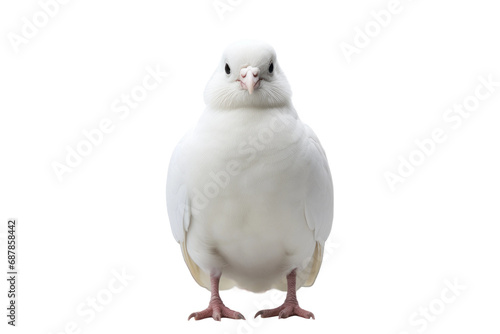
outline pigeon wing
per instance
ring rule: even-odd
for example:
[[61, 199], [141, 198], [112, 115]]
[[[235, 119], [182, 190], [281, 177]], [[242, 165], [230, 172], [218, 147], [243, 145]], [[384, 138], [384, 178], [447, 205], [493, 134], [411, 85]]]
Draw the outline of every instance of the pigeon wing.
[[[176, 240], [180, 245], [183, 256], [192, 276], [199, 285], [210, 290], [210, 279], [209, 274], [201, 269], [193, 260], [190, 256], [187, 249], [186, 236], [188, 232], [192, 217], [193, 210], [190, 204], [191, 200], [188, 188], [186, 184], [185, 169], [183, 156], [185, 148], [184, 147], [188, 134], [177, 146], [174, 151], [171, 158], [168, 172], [166, 189], [168, 214], [173, 235]], [[220, 290], [229, 289], [235, 285], [233, 281], [222, 277], [220, 283]]]
[[310, 128], [306, 126], [307, 131], [306, 154], [306, 158], [309, 163], [309, 169], [306, 196], [304, 206], [304, 213], [307, 225], [314, 233], [316, 244], [316, 248], [311, 261], [311, 270], [309, 276], [305, 282], [304, 286], [311, 286], [314, 282], [320, 269], [323, 256], [324, 244], [328, 237], [331, 231], [333, 218], [333, 188], [332, 179], [326, 155], [316, 135]]
[[188, 190], [184, 180], [185, 180], [181, 160], [183, 142], [182, 139], [175, 149], [172, 155], [169, 166], [166, 191], [167, 205], [168, 214], [173, 235], [178, 243], [183, 243], [185, 239], [185, 234], [188, 230], [191, 218], [191, 211], [188, 194]]

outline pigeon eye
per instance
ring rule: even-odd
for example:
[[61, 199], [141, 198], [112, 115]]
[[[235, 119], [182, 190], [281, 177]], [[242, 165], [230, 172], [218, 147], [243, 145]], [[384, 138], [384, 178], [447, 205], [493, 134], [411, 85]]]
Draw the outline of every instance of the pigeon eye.
[[274, 69], [274, 66], [272, 62], [271, 63], [269, 66], [269, 70], [268, 68], [270, 74], [271, 73], [272, 73]]
[[226, 74], [230, 74], [231, 71], [229, 66], [226, 62], [225, 67], [225, 72]]

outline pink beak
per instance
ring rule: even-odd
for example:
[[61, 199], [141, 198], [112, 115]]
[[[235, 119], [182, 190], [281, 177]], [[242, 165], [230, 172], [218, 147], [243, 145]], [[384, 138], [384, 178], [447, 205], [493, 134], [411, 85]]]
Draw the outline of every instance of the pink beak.
[[259, 75], [261, 70], [257, 67], [248, 66], [248, 67], [241, 69], [240, 73], [240, 77], [239, 79], [241, 87], [248, 90], [249, 94], [253, 93], [254, 89], [257, 89], [260, 85], [260, 79]]

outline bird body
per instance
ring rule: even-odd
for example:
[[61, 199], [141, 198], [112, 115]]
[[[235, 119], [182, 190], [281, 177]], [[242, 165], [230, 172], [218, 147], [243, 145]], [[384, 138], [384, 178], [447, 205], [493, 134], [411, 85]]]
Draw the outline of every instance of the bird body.
[[[321, 265], [324, 244], [330, 232], [333, 213], [333, 190], [330, 172], [325, 153], [313, 131], [299, 119], [290, 99], [291, 94], [287, 82], [276, 61], [274, 51], [265, 44], [245, 42], [228, 48], [218, 69], [207, 86], [205, 97], [207, 107], [194, 129], [183, 138], [172, 155], [167, 179], [167, 204], [173, 235], [180, 244], [184, 258], [195, 280], [202, 286], [212, 290], [213, 277], [220, 278], [220, 289], [226, 289], [235, 286], [255, 292], [262, 292], [272, 288], [287, 290], [288, 273], [296, 273], [295, 289], [313, 284]], [[231, 74], [231, 68], [236, 68], [236, 81]]]

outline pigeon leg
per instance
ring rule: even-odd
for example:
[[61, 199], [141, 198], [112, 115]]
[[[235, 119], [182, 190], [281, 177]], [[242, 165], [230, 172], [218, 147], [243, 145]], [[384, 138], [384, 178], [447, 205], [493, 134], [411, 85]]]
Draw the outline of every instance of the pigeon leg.
[[255, 318], [260, 315], [263, 318], [278, 316], [280, 318], [287, 318], [291, 316], [299, 316], [308, 319], [310, 318], [315, 319], [314, 314], [299, 307], [298, 301], [296, 295], [296, 268], [287, 275], [287, 295], [285, 300], [283, 304], [277, 308], [271, 309], [262, 310], [256, 313]]
[[220, 274], [218, 275], [210, 274], [211, 286], [211, 298], [208, 307], [204, 310], [199, 312], [195, 312], [190, 315], [188, 319], [189, 321], [193, 316], [195, 320], [199, 320], [211, 317], [215, 320], [220, 322], [221, 318], [241, 319], [245, 319], [241, 313], [234, 311], [226, 307], [223, 303], [220, 297], [219, 292], [219, 286]]

